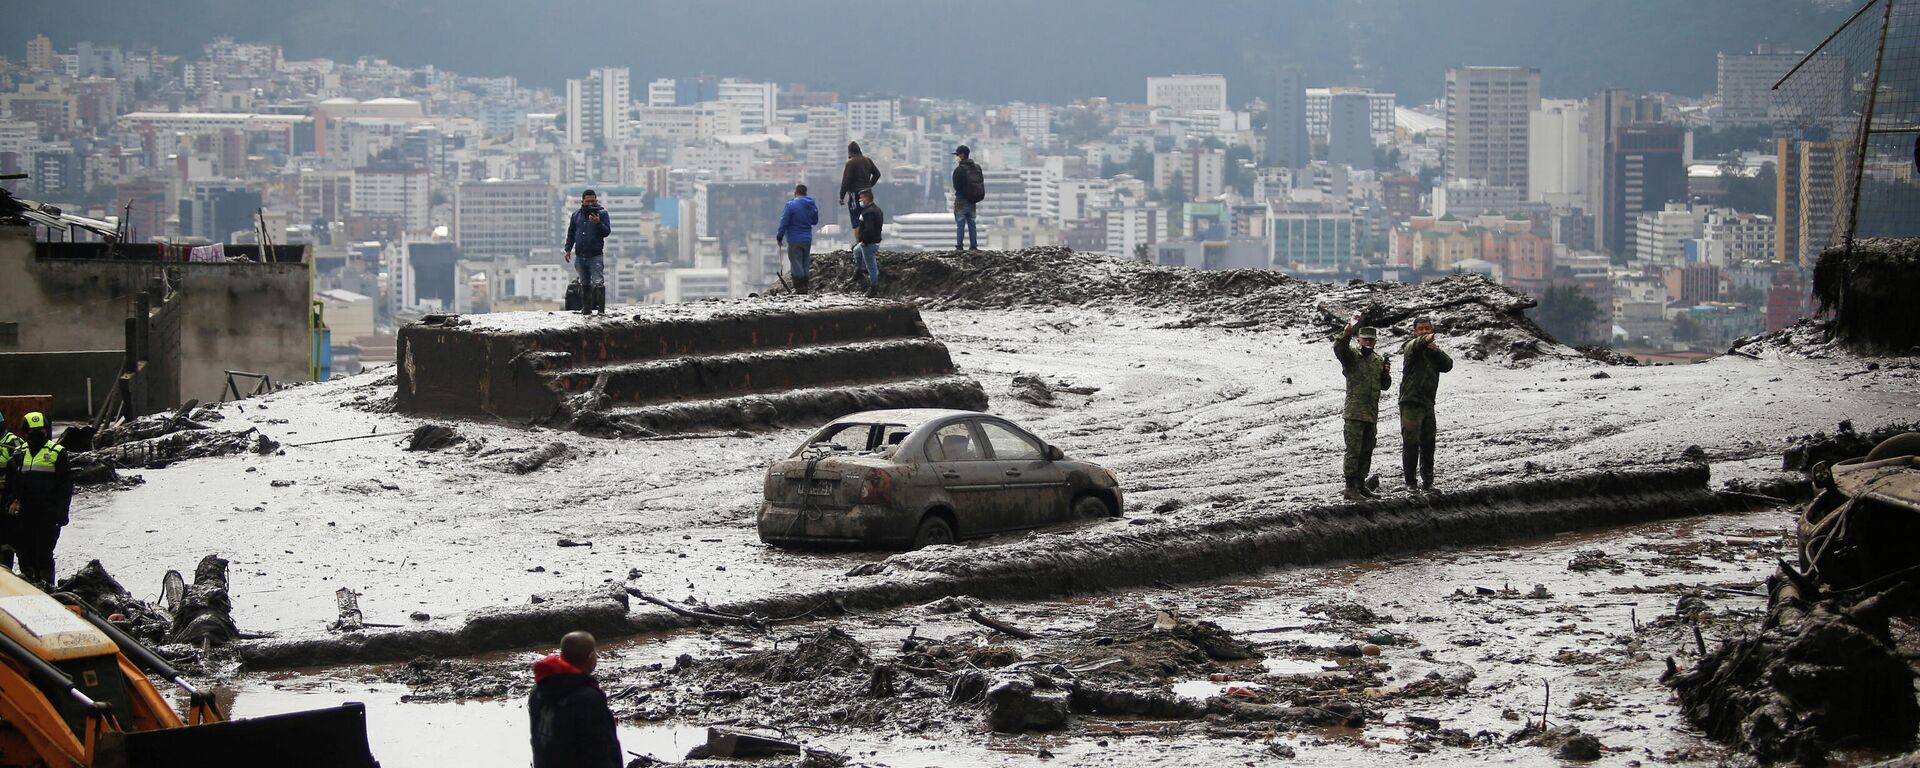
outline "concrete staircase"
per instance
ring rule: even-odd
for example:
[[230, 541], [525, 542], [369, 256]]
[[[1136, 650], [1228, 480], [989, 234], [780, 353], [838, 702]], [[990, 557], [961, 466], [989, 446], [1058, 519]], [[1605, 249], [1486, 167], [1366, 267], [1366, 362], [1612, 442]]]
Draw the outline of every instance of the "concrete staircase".
[[490, 416], [514, 421], [567, 423], [584, 431], [635, 434], [817, 422], [860, 410], [903, 407], [986, 408], [986, 394], [976, 382], [958, 374], [946, 346], [930, 336], [916, 308], [896, 302], [815, 295], [648, 307], [603, 317], [534, 312], [466, 316], [434, 315], [400, 330], [397, 408], [403, 412]]

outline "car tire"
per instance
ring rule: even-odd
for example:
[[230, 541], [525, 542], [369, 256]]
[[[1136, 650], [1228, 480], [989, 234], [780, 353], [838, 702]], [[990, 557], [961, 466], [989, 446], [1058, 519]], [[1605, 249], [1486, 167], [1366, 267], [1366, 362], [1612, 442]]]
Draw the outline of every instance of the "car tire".
[[1110, 517], [1114, 514], [1104, 499], [1094, 495], [1084, 495], [1075, 499], [1071, 510], [1073, 518], [1080, 519], [1089, 519]]
[[913, 542], [913, 548], [918, 549], [937, 544], [951, 544], [956, 542], [957, 538], [951, 524], [940, 516], [930, 514], [922, 520], [916, 532]]

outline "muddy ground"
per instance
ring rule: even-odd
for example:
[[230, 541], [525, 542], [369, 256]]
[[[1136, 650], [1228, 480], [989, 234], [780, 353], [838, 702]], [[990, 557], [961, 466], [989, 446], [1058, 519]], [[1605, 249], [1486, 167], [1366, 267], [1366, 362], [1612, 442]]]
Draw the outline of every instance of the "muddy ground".
[[[990, 614], [1040, 634], [1032, 641], [995, 636], [961, 614], [905, 609], [774, 629], [683, 632], [621, 643], [607, 668], [631, 745], [677, 760], [707, 723], [757, 721], [874, 765], [1037, 764], [1043, 750], [1061, 764], [1260, 763], [1290, 750], [1323, 762], [1369, 764], [1382, 757], [1535, 764], [1558, 748], [1509, 739], [1544, 704], [1550, 726], [1575, 725], [1626, 760], [1714, 764], [1721, 754], [1689, 731], [1654, 680], [1668, 655], [1689, 659], [1692, 628], [1672, 615], [1683, 590], [1707, 606], [1706, 637], [1762, 601], [1700, 586], [1747, 590], [1770, 570], [1788, 520], [1779, 510], [1642, 526], [1495, 550], [1444, 553], [1055, 602], [986, 606]], [[355, 590], [368, 623], [455, 628], [479, 608], [527, 604], [534, 595], [625, 583], [671, 600], [727, 602], [852, 583], [848, 571], [884, 554], [783, 552], [760, 546], [751, 527], [764, 465], [790, 450], [809, 427], [620, 442], [508, 423], [450, 423], [458, 437], [430, 450], [405, 450], [421, 420], [391, 413], [391, 370], [219, 407], [208, 426], [281, 445], [125, 471], [123, 483], [87, 490], [60, 545], [63, 573], [97, 557], [139, 597], [153, 597], [165, 568], [215, 551], [230, 561], [235, 620], [242, 630], [295, 638], [327, 636], [339, 586]], [[1191, 315], [1154, 308], [931, 309], [925, 320], [992, 397], [991, 407], [1078, 456], [1115, 468], [1129, 492], [1127, 516], [1139, 521], [1196, 522], [1333, 501], [1338, 491], [1340, 377], [1328, 344], [1299, 329], [1191, 323]], [[1915, 420], [1920, 402], [1912, 359], [1804, 358], [1790, 347], [1676, 368], [1605, 365], [1574, 357], [1464, 361], [1441, 384], [1439, 484], [1455, 488], [1590, 469], [1701, 459], [1712, 463], [1716, 480], [1770, 478], [1794, 435]], [[376, 752], [390, 765], [446, 764], [442, 757], [483, 744], [476, 765], [519, 746], [527, 652], [387, 667], [265, 673], [207, 669], [237, 688], [236, 711], [256, 714], [352, 697], [375, 705]], [[1357, 730], [1221, 714], [1165, 721], [1074, 712], [1064, 731], [998, 736], [984, 730], [982, 710], [947, 700], [956, 672], [1014, 658], [1056, 682], [1081, 677], [1115, 689], [1202, 693], [1215, 674], [1262, 686], [1234, 699], [1277, 706], [1348, 700], [1366, 712]], [[1166, 608], [1177, 621], [1212, 621], [1271, 660], [1222, 662], [1145, 628]], [[837, 625], [855, 641], [841, 670], [782, 682], [779, 657], [727, 660], [815, 643]], [[964, 546], [986, 559], [1057, 550], [1112, 530], [1109, 524], [975, 541]], [[892, 697], [840, 696], [869, 682], [872, 663], [898, 667]], [[1389, 478], [1397, 468], [1398, 436], [1384, 429], [1375, 465]], [[415, 728], [382, 731], [381, 720], [474, 735], [427, 739]], [[1382, 631], [1379, 657], [1337, 653]], [[902, 641], [911, 634], [936, 650], [903, 660]]]

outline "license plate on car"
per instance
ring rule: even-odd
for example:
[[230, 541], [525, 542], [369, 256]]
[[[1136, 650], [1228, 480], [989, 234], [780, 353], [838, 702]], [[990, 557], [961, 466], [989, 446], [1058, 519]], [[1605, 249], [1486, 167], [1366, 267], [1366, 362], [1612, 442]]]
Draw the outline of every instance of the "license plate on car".
[[837, 486], [837, 482], [824, 480], [815, 480], [811, 486], [806, 490], [809, 495], [830, 496], [835, 493]]

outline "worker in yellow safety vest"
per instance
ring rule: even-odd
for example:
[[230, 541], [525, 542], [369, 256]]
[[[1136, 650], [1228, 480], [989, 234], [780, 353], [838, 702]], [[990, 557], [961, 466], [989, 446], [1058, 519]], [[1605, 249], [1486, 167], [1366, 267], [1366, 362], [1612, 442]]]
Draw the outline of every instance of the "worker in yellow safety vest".
[[13, 451], [7, 463], [4, 496], [0, 496], [0, 508], [7, 512], [7, 538], [19, 555], [21, 575], [28, 580], [51, 586], [54, 580], [54, 552], [61, 528], [69, 522], [69, 511], [73, 489], [70, 462], [63, 445], [53, 442], [47, 418], [42, 412], [32, 412], [25, 416], [26, 437], [22, 449]]

